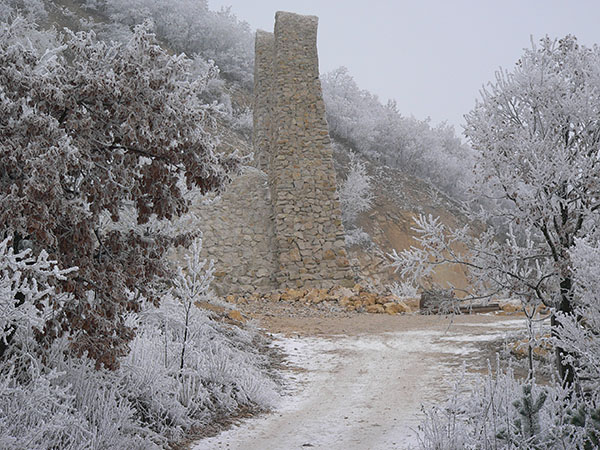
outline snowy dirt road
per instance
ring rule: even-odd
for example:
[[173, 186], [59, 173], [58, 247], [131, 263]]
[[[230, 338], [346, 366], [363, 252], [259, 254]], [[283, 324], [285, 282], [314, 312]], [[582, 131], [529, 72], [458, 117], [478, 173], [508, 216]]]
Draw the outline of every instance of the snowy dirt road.
[[289, 356], [290, 370], [285, 373], [290, 391], [282, 397], [279, 407], [272, 413], [246, 420], [217, 436], [203, 440], [192, 446], [193, 450], [216, 449], [277, 450], [316, 448], [321, 449], [407, 449], [416, 447], [418, 441], [414, 431], [418, 424], [421, 405], [443, 400], [453, 376], [459, 373], [464, 361], [470, 369], [485, 369], [487, 358], [493, 358], [494, 350], [505, 337], [519, 332], [524, 326], [522, 319], [511, 319], [487, 316], [461, 316], [452, 320], [435, 317], [411, 316], [381, 324], [362, 325], [358, 333], [354, 333], [349, 325], [347, 334], [318, 336], [302, 335], [293, 337], [277, 335], [277, 342]]

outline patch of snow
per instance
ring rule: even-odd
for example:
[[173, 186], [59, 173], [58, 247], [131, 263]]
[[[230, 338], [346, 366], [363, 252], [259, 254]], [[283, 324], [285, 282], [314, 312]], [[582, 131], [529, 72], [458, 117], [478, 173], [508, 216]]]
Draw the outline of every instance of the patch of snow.
[[493, 340], [503, 336], [503, 330], [524, 326], [524, 320], [474, 324], [485, 331], [461, 327], [462, 335], [456, 328], [450, 333], [438, 330], [410, 330], [357, 336], [311, 337], [288, 338], [276, 335], [277, 343], [287, 354], [290, 366], [305, 369], [285, 371], [284, 375], [289, 387], [277, 410], [270, 414], [248, 420], [212, 438], [201, 440], [192, 450], [220, 449], [269, 450], [310, 448], [323, 449], [366, 449], [379, 450], [416, 448], [419, 443], [415, 431], [421, 419], [420, 405], [442, 402], [450, 390], [449, 382], [456, 373], [456, 365], [464, 356], [470, 359], [480, 351], [474, 343]]

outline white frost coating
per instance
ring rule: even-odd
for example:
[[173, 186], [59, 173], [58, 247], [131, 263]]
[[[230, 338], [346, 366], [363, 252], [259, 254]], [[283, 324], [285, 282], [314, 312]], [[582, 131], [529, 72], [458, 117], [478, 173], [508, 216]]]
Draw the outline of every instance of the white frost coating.
[[340, 187], [339, 195], [340, 197], [340, 204], [342, 211], [342, 220], [346, 226], [351, 226], [361, 212], [368, 211], [372, 206], [374, 195], [371, 181], [372, 177], [368, 175], [365, 164], [355, 157], [353, 157], [350, 163], [348, 175]]
[[[277, 342], [288, 355], [290, 366], [305, 369], [286, 371], [285, 376], [289, 384], [289, 395], [283, 397], [280, 406], [274, 413], [249, 420], [215, 437], [199, 441], [192, 450], [223, 449], [287, 449], [307, 447], [321, 449], [400, 449], [415, 448], [417, 444], [415, 430], [420, 420], [420, 406], [443, 400], [448, 392], [446, 384], [457, 371], [456, 355], [467, 354], [472, 358], [476, 347], [470, 344], [477, 338], [501, 336], [504, 322], [494, 324], [477, 323], [478, 329], [450, 328], [453, 341], [445, 340], [447, 333], [443, 330], [419, 330], [403, 332], [383, 333], [355, 337], [337, 336], [326, 338], [288, 338], [276, 336]], [[481, 352], [475, 355], [481, 360]]]
[[[495, 325], [499, 328], [510, 328], [521, 329], [523, 326], [523, 319], [521, 318], [522, 319], [505, 320], [507, 321], [500, 322]], [[478, 327], [482, 326], [481, 324], [473, 323], [466, 323], [460, 325], [462, 326], [473, 327]]]

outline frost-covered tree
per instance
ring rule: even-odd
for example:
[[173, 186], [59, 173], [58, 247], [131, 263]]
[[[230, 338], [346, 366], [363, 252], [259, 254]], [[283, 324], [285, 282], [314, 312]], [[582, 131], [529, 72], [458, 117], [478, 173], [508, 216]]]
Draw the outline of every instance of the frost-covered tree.
[[253, 35], [248, 24], [239, 20], [228, 7], [218, 11], [209, 10], [207, 0], [78, 0], [89, 8], [104, 14], [114, 23], [130, 26], [138, 25], [149, 19], [153, 21], [156, 36], [177, 52], [185, 52], [190, 58], [199, 53], [204, 59], [214, 61], [223, 75], [230, 79], [250, 85], [253, 75]]
[[332, 137], [378, 164], [387, 165], [426, 179], [451, 195], [460, 198], [464, 198], [464, 185], [468, 180], [472, 163], [472, 151], [456, 137], [453, 128], [445, 124], [431, 126], [428, 120], [421, 121], [414, 118], [401, 116], [395, 101], [390, 101], [384, 106], [376, 96], [365, 90], [360, 89], [346, 68], [342, 67], [322, 76], [323, 93], [327, 111], [327, 119]]
[[134, 331], [123, 320], [124, 312], [138, 309], [137, 299], [124, 294], [129, 289], [154, 300], [153, 282], [169, 273], [161, 258], [169, 245], [186, 242], [185, 236], [175, 238], [157, 234], [102, 226], [101, 216], [117, 222], [125, 204], [133, 205], [138, 224], [143, 225], [153, 219], [170, 219], [186, 211], [185, 188], [199, 187], [203, 191], [218, 188], [228, 177], [228, 171], [236, 166], [236, 158], [215, 155], [209, 130], [211, 107], [203, 104], [199, 97], [212, 75], [211, 71], [191, 80], [191, 62], [185, 56], [171, 56], [157, 45], [147, 26], [137, 26], [131, 40], [125, 44], [98, 42], [92, 32], [70, 33], [60, 36], [61, 46], [42, 48], [34, 46], [28, 38], [36, 29], [35, 25], [18, 16], [0, 25], [0, 234], [12, 238], [15, 249], [32, 247], [37, 253], [44, 248], [63, 267], [78, 267], [77, 275], [56, 282], [60, 291], [73, 293], [73, 300], [56, 306], [54, 321], [47, 322], [37, 337], [48, 344], [67, 331], [72, 333], [72, 350], [79, 354], [86, 352], [100, 364], [114, 368], [119, 356], [124, 354]]
[[192, 340], [191, 331], [191, 323], [193, 311], [196, 307], [196, 303], [206, 298], [210, 284], [213, 278], [214, 268], [214, 261], [201, 258], [202, 241], [199, 239], [195, 239], [190, 247], [190, 253], [186, 257], [187, 266], [184, 273], [184, 268], [179, 267], [177, 275], [173, 280], [175, 297], [179, 300], [182, 312], [181, 322], [183, 330], [181, 341], [181, 348], [180, 368], [183, 369], [185, 364], [185, 353], [190, 341]]
[[339, 189], [340, 205], [342, 212], [342, 220], [347, 227], [351, 226], [357, 218], [360, 213], [369, 210], [372, 205], [374, 195], [372, 189], [371, 178], [367, 173], [365, 163], [354, 157], [350, 160], [349, 170], [346, 178], [342, 183]]
[[[541, 302], [552, 308], [555, 313], [571, 316], [578, 301], [576, 282], [572, 274], [571, 253], [577, 239], [598, 231], [600, 224], [600, 48], [580, 46], [574, 37], [568, 36], [560, 40], [545, 39], [525, 52], [512, 72], [498, 72], [496, 81], [482, 91], [482, 99], [466, 117], [467, 124], [465, 132], [478, 155], [475, 174], [474, 194], [486, 197], [492, 206], [472, 214], [472, 220], [490, 224], [486, 231], [476, 237], [466, 229], [452, 232], [434, 218], [422, 218], [417, 222], [421, 248], [412, 248], [395, 256], [397, 266], [417, 279], [430, 272], [435, 265], [448, 263], [461, 264], [468, 268], [478, 295], [508, 294], [518, 296], [532, 303]], [[558, 342], [556, 353], [560, 377], [570, 384], [574, 376], [567, 352]], [[464, 243], [469, 250], [460, 254], [452, 243]], [[552, 323], [555, 334], [559, 326], [554, 313]]]

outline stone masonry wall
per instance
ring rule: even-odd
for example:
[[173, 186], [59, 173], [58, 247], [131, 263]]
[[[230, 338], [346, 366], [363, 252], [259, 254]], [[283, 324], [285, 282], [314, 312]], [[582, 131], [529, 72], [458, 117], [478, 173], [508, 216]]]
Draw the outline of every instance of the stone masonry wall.
[[255, 99], [253, 119], [253, 126], [254, 130], [253, 135], [254, 158], [257, 165], [264, 171], [268, 171], [269, 158], [271, 146], [272, 136], [273, 96], [273, 82], [274, 38], [274, 34], [257, 29], [255, 40], [255, 57], [254, 90]]
[[195, 205], [193, 212], [198, 216], [198, 225], [203, 233], [203, 256], [215, 261], [215, 280], [212, 285], [219, 295], [256, 292], [265, 293], [277, 289], [274, 275], [276, 268], [270, 198], [266, 174], [259, 169], [247, 168], [244, 173], [235, 178], [232, 182], [218, 198], [210, 202]]
[[304, 16], [279, 11], [276, 15], [274, 38], [263, 32], [257, 35], [255, 83], [257, 87], [255, 110], [255, 143], [260, 146], [257, 153], [268, 156], [268, 172], [274, 223], [276, 271], [275, 275], [279, 288], [302, 287], [329, 287], [336, 284], [351, 285], [353, 277], [346, 254], [330, 139], [319, 77], [316, 41], [318, 19], [313, 16]]
[[[346, 254], [331, 146], [318, 72], [318, 60], [316, 44], [317, 17], [278, 12], [276, 16], [275, 33], [258, 31], [256, 37], [254, 128], [253, 140], [256, 168], [248, 168], [228, 185], [220, 196], [211, 200], [199, 198], [194, 203], [192, 213], [182, 227], [202, 229], [203, 234], [203, 256], [215, 261], [215, 279], [212, 285], [219, 295], [261, 293], [290, 288], [322, 288], [337, 285], [353, 285], [353, 277]], [[183, 256], [179, 252], [173, 257], [180, 262]]]

